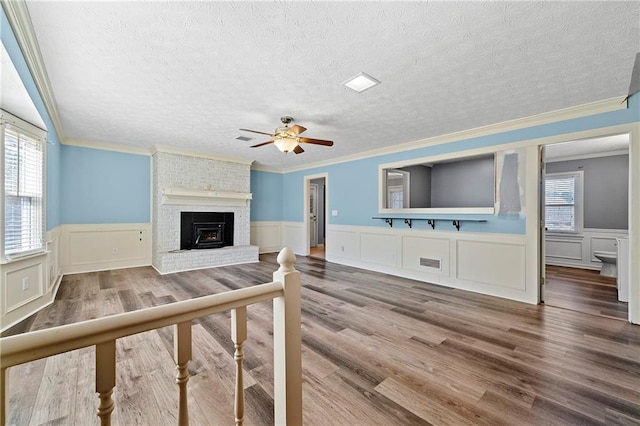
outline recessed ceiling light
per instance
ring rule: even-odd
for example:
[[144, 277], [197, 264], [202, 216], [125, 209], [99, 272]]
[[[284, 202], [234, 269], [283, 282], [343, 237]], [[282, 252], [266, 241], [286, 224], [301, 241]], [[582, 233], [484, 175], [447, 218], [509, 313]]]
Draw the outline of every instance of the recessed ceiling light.
[[362, 72], [349, 79], [342, 83], [342, 84], [351, 89], [360, 93], [381, 83], [380, 81], [363, 72]]
[[245, 136], [239, 136], [235, 139], [237, 140], [244, 141], [249, 141], [253, 139], [253, 138]]

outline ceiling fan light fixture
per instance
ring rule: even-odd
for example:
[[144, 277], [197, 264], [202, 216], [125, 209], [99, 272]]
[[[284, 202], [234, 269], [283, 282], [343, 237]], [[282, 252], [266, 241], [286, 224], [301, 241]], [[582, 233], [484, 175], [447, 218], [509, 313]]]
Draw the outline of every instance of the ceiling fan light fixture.
[[369, 75], [363, 72], [362, 72], [349, 79], [342, 83], [342, 84], [351, 89], [359, 93], [371, 88], [381, 83], [380, 81]]
[[299, 145], [299, 142], [297, 138], [283, 137], [277, 137], [274, 139], [274, 143], [278, 149], [282, 152], [287, 153], [293, 151], [295, 147]]

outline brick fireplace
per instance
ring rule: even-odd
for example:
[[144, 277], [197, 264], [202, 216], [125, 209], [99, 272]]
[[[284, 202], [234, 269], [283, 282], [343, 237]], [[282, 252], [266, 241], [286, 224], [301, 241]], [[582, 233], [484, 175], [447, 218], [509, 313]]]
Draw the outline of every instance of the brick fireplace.
[[157, 151], [153, 156], [153, 226], [152, 265], [162, 274], [174, 272], [258, 261], [258, 246], [250, 246], [250, 162], [236, 162]]

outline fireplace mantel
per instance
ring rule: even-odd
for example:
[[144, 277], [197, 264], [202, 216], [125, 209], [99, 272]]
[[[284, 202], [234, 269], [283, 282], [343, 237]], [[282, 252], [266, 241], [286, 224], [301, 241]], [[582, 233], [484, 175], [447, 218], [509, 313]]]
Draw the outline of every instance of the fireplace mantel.
[[162, 204], [175, 205], [203, 205], [226, 206], [247, 206], [252, 197], [252, 193], [228, 192], [221, 192], [206, 190], [193, 190], [177, 188], [165, 188], [162, 192]]

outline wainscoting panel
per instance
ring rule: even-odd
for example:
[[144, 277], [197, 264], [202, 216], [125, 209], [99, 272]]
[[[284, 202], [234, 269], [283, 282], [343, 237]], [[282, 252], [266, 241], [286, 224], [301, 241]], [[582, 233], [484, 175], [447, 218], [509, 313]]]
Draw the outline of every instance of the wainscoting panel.
[[546, 248], [545, 249], [545, 258], [546, 264], [564, 266], [568, 266], [586, 269], [600, 270], [601, 266], [601, 262], [593, 255], [593, 251], [603, 251], [616, 252], [616, 238], [624, 238], [628, 237], [628, 230], [613, 230], [585, 228], [581, 234], [555, 234], [547, 233], [545, 237]]
[[332, 253], [334, 257], [338, 258], [356, 260], [360, 258], [359, 241], [360, 241], [358, 232], [332, 230], [330, 226], [327, 230], [326, 247], [326, 254]]
[[283, 241], [283, 227], [282, 222], [258, 222], [252, 221], [250, 224], [250, 244], [259, 247], [259, 254], [265, 253], [278, 252], [283, 248], [282, 239]]
[[62, 258], [63, 274], [116, 269], [129, 267], [146, 266], [151, 265], [151, 235], [150, 224], [98, 224], [94, 225], [63, 225], [62, 230]]
[[388, 235], [375, 233], [368, 233], [362, 232], [360, 235], [360, 259], [364, 261], [394, 267], [396, 266], [396, 237], [392, 235]]
[[561, 259], [568, 259], [582, 261], [582, 250], [583, 240], [582, 238], [572, 239], [560, 239], [549, 237], [546, 240], [546, 256]]
[[306, 233], [304, 223], [298, 222], [282, 222], [283, 229], [282, 238], [282, 245], [290, 248], [295, 254], [302, 255], [306, 255], [308, 252]]
[[3, 331], [51, 303], [55, 298], [62, 276], [59, 260], [59, 246], [60, 226], [46, 233], [46, 252], [13, 260], [0, 266], [0, 331]]
[[533, 268], [527, 268], [527, 256], [535, 257], [537, 253], [527, 254], [527, 235], [465, 233], [454, 231], [436, 231], [405, 228], [387, 228], [329, 224], [327, 231], [326, 257], [328, 261], [455, 288], [531, 303], [537, 303], [537, 271]]
[[407, 236], [402, 236], [402, 269], [421, 271], [423, 272], [448, 276], [450, 275], [450, 263], [449, 259], [450, 249], [450, 239], [431, 238]]
[[480, 241], [457, 240], [457, 266], [456, 277], [463, 280], [524, 291], [526, 287], [525, 266], [525, 245], [520, 245]]
[[11, 265], [3, 269], [2, 278], [4, 282], [3, 305], [3, 312], [7, 313], [11, 312], [32, 301], [44, 295], [45, 281], [45, 263], [43, 258], [47, 258], [45, 254], [22, 261], [17, 261], [10, 264]]

